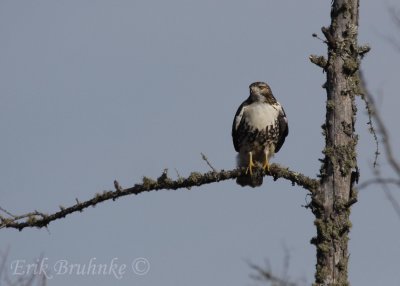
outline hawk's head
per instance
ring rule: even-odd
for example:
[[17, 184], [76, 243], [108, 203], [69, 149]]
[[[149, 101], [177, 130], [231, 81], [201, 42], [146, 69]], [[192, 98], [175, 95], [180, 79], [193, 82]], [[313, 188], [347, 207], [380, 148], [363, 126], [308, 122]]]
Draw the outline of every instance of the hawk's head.
[[249, 86], [250, 90], [250, 98], [254, 101], [258, 101], [270, 103], [275, 103], [276, 101], [268, 84], [267, 84], [263, 82], [254, 82]]

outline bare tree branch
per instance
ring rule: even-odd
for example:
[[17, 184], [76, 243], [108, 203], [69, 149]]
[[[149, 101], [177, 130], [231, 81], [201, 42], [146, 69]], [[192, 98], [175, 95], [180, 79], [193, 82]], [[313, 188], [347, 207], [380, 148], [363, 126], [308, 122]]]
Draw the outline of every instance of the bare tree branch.
[[0, 211], [3, 212], [9, 216], [15, 218], [16, 216], [12, 214], [8, 211], [4, 209], [1, 207], [0, 206]]
[[[366, 103], [370, 121], [372, 130], [373, 129], [371, 117], [372, 116], [376, 122], [378, 127], [378, 131], [381, 135], [387, 161], [398, 177], [397, 179], [391, 178], [381, 178], [379, 170], [375, 174], [375, 178], [360, 184], [359, 189], [364, 188], [372, 184], [380, 184], [384, 192], [386, 197], [390, 202], [398, 217], [400, 218], [400, 204], [393, 195], [391, 191], [388, 186], [388, 184], [392, 184], [396, 185], [400, 188], [400, 163], [395, 159], [389, 137], [389, 134], [381, 116], [375, 105], [373, 97], [367, 88], [365, 79], [362, 72], [360, 70], [360, 79], [363, 91], [363, 98]], [[374, 130], [374, 137], [377, 142], [377, 136]], [[400, 18], [396, 18], [398, 22], [400, 24]], [[376, 160], [374, 164], [375, 167]]]
[[[24, 274], [14, 274], [12, 278], [10, 277], [6, 267], [8, 256], [9, 250], [9, 246], [3, 253], [0, 249], [0, 285], [13, 286], [31, 286], [35, 285], [40, 286], [46, 286], [47, 280], [45, 274], [41, 273], [35, 273], [35, 271], [28, 271]], [[43, 259], [42, 257], [38, 260], [40, 261]]]
[[217, 172], [218, 172], [216, 168], [215, 169], [209, 161], [205, 154], [201, 153], [202, 158], [212, 170], [212, 171]]
[[[399, 52], [400, 52], [400, 43], [399, 41], [395, 36], [389, 35], [385, 32], [383, 32], [380, 30], [376, 30], [375, 33], [384, 40], [390, 44], [393, 48]], [[398, 28], [400, 28], [400, 15], [399, 10], [395, 8], [397, 7], [390, 6], [387, 10], [389, 15], [391, 18], [393, 22], [397, 27]]]
[[361, 96], [363, 100], [365, 103], [366, 111], [367, 109], [368, 120], [367, 124], [370, 126], [369, 129], [370, 132], [373, 136], [376, 147], [375, 152], [374, 162], [373, 164], [374, 168], [375, 168], [377, 164], [378, 156], [380, 155], [379, 148], [379, 143], [377, 134], [375, 129], [374, 126], [372, 118], [373, 118], [375, 111], [374, 113], [375, 108], [374, 104], [369, 100], [367, 96], [365, 96], [367, 89], [365, 85], [364, 77], [362, 72], [360, 69], [360, 76], [362, 92]]
[[3, 279], [3, 275], [5, 275], [6, 263], [9, 251], [9, 247], [7, 247], [4, 253], [0, 250], [0, 283]]
[[360, 70], [360, 78], [361, 84], [363, 91], [363, 95], [370, 108], [372, 116], [373, 116], [377, 124], [378, 130], [382, 138], [382, 142], [384, 146], [387, 161], [397, 174], [400, 178], [400, 165], [395, 158], [393, 154], [392, 147], [390, 141], [390, 137], [382, 118], [379, 112], [376, 108], [373, 97], [367, 88], [365, 79], [362, 72]]
[[[47, 227], [50, 222], [63, 218], [68, 215], [79, 211], [80, 212], [89, 207], [105, 201], [112, 200], [129, 195], [135, 195], [146, 192], [161, 190], [173, 190], [203, 185], [236, 178], [245, 173], [245, 168], [226, 171], [222, 170], [218, 172], [213, 171], [202, 174], [193, 171], [186, 179], [181, 177], [174, 181], [168, 177], [167, 170], [164, 171], [160, 177], [155, 180], [144, 176], [142, 184], [136, 184], [130, 188], [123, 189], [117, 181], [114, 182], [115, 191], [106, 191], [97, 194], [91, 199], [81, 203], [77, 198], [75, 204], [69, 207], [60, 206], [60, 211], [50, 214], [35, 211], [25, 214], [17, 216], [13, 215], [9, 212], [2, 209], [8, 216], [0, 216], [0, 228], [13, 228], [21, 230], [27, 227], [39, 227], [37, 228]], [[275, 164], [271, 164], [269, 172], [261, 174], [271, 176], [276, 180], [280, 178], [288, 180], [294, 185], [296, 184], [306, 189], [312, 193], [319, 186], [319, 181], [308, 177], [300, 173], [292, 171], [287, 168]]]
[[257, 272], [257, 274], [255, 275], [251, 275], [252, 278], [256, 280], [270, 282], [272, 285], [277, 286], [297, 286], [297, 284], [293, 282], [289, 282], [287, 278], [282, 278], [275, 275], [270, 270], [264, 269], [257, 265], [250, 263], [249, 264], [250, 268], [251, 268]]
[[[397, 27], [398, 28], [400, 28], [400, 15], [399, 10], [394, 7], [390, 7], [389, 6], [388, 11], [394, 23]], [[385, 37], [393, 46], [395, 48], [400, 52], [400, 42], [392, 37], [386, 36], [388, 37]]]
[[388, 186], [384, 183], [381, 185], [387, 198], [391, 204], [393, 208], [396, 213], [397, 216], [400, 220], [400, 205], [399, 203], [393, 195], [391, 191]]
[[400, 186], [400, 181], [399, 179], [391, 178], [386, 178], [376, 177], [378, 178], [369, 179], [358, 185], [357, 189], [359, 189], [360, 190], [375, 184], [386, 184], [397, 185], [399, 188]]

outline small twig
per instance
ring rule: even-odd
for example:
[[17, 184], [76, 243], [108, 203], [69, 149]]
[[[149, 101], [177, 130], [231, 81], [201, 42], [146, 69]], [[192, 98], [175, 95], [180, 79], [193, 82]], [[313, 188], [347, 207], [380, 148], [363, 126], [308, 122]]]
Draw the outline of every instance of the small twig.
[[118, 192], [122, 192], [123, 190], [123, 188], [122, 188], [117, 180], [114, 180], [114, 186], [116, 191]]
[[[285, 281], [289, 281], [289, 275], [290, 261], [291, 257], [290, 256], [290, 252], [286, 244], [284, 242], [283, 244], [283, 248], [285, 255], [284, 254], [283, 268], [283, 272], [282, 277], [284, 280]], [[285, 283], [284, 285], [286, 285]]]
[[218, 172], [217, 171], [211, 164], [206, 156], [202, 153], [201, 154], [202, 158], [207, 164], [214, 172]]
[[178, 170], [178, 169], [175, 168], [174, 170], [175, 170], [176, 175], [178, 179], [183, 179], [183, 178], [180, 174]]
[[326, 44], [327, 44], [327, 41], [319, 37], [318, 34], [314, 33], [313, 32], [312, 37], [313, 37], [321, 41]]
[[16, 216], [12, 214], [8, 211], [1, 207], [0, 206], [0, 211], [1, 211], [10, 216], [14, 218], [16, 217]]
[[361, 86], [363, 90], [362, 98], [365, 103], [369, 121], [366, 123], [370, 126], [369, 129], [370, 133], [373, 135], [374, 141], [376, 146], [375, 155], [373, 166], [376, 167], [379, 154], [380, 154], [379, 149], [379, 143], [378, 139], [373, 123], [372, 117], [377, 115], [376, 114], [375, 106], [374, 104], [372, 100], [373, 100], [368, 91], [366, 85], [363, 73], [360, 70], [360, 74]]
[[256, 271], [258, 275], [251, 275], [252, 278], [260, 281], [264, 281], [271, 282], [273, 286], [274, 285], [283, 286], [295, 286], [298, 284], [291, 282], [290, 282], [285, 278], [281, 278], [276, 275], [273, 274], [271, 270], [264, 269], [257, 265], [250, 263], [249, 262], [249, 267]]

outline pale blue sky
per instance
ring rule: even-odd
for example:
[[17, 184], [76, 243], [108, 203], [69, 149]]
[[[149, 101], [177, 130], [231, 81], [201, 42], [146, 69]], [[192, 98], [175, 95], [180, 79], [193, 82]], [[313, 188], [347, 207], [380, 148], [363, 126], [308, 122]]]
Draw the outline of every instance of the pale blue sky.
[[[324, 120], [324, 73], [308, 61], [309, 54], [326, 54], [324, 43], [311, 37], [312, 32], [320, 34], [320, 27], [329, 24], [330, 0], [322, 1], [213, 1], [209, 0], [131, 1], [11, 1], [1, 0], [0, 5], [0, 206], [18, 214], [34, 210], [54, 213], [59, 205], [70, 206], [78, 198], [82, 201], [103, 190], [112, 189], [114, 178], [126, 187], [141, 181], [142, 176], [158, 177], [164, 168], [169, 168], [171, 176], [176, 176], [175, 168], [184, 177], [192, 171], [209, 171], [199, 152], [205, 153], [217, 169], [232, 169], [236, 161], [230, 133], [233, 116], [238, 106], [248, 96], [248, 85], [254, 81], [267, 81], [278, 99], [284, 106], [289, 119], [290, 134], [275, 161], [311, 176], [318, 174], [323, 143], [320, 127]], [[253, 285], [246, 260], [263, 266], [266, 259], [278, 274], [282, 273], [285, 244], [290, 252], [290, 277], [313, 282], [316, 249], [308, 242], [315, 233], [312, 213], [304, 208], [307, 192], [282, 180], [274, 182], [268, 177], [260, 189], [241, 188], [231, 181], [186, 190], [153, 192], [104, 203], [50, 224], [49, 229], [0, 230], [1, 251], [10, 246], [9, 267], [16, 258], [31, 261], [42, 254], [51, 266], [61, 259], [84, 265], [94, 256], [99, 263], [109, 263], [115, 256], [120, 263], [129, 265], [137, 257], [147, 258], [152, 268], [146, 275], [140, 276], [128, 270], [121, 280], [108, 276], [55, 275], [48, 285]], [[400, 222], [380, 188], [370, 188], [361, 192], [351, 215], [353, 222], [350, 245], [350, 279], [354, 285], [399, 285]], [[383, 96], [377, 102], [392, 134], [393, 146], [399, 146], [398, 119], [399, 100], [395, 88], [400, 75], [400, 56], [380, 35], [399, 35], [388, 14], [388, 7], [399, 4], [392, 0], [384, 3], [377, 1], [361, 1], [360, 43], [369, 43], [373, 49], [363, 62], [369, 87]], [[363, 180], [371, 176], [374, 147], [373, 139], [367, 131], [365, 110], [360, 100], [357, 130], [360, 135], [359, 160]]]

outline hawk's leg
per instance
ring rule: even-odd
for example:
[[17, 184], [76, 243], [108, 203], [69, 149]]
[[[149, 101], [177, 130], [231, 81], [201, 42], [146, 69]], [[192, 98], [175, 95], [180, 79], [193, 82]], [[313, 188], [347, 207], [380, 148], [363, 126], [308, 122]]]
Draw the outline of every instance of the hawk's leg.
[[249, 152], [249, 164], [246, 170], [246, 175], [249, 172], [251, 176], [253, 175], [252, 168], [256, 166], [253, 161], [253, 159], [252, 152]]
[[264, 162], [264, 163], [262, 167], [263, 169], [269, 172], [269, 168], [268, 155], [268, 151], [264, 151], [264, 157], [265, 155]]

